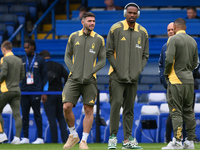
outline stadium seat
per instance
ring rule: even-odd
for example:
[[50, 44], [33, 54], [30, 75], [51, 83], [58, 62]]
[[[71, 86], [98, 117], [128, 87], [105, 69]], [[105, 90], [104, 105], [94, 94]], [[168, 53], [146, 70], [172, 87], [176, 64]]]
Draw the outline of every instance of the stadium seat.
[[[109, 84], [109, 75], [97, 75], [97, 82], [98, 88], [101, 92], [102, 91], [106, 90]], [[107, 71], [106, 73], [108, 73]]]
[[[198, 6], [200, 5], [200, 1], [198, 0], [189, 1], [187, 0], [182, 0], [181, 3], [179, 1], [169, 0], [161, 0], [163, 1], [156, 0], [152, 1], [146, 0], [134, 0], [134, 3], [138, 4], [141, 7], [165, 7], [169, 6], [174, 7], [183, 7], [194, 6]], [[102, 7], [104, 8], [105, 6], [104, 1], [100, 0], [94, 0], [96, 1], [90, 0], [87, 1], [87, 6], [90, 7]], [[114, 1], [115, 5], [123, 7], [127, 4], [130, 3], [130, 0], [122, 0], [124, 1], [118, 0], [116, 0]]]
[[196, 133], [195, 131], [196, 134], [198, 139], [200, 139], [200, 103], [195, 103], [194, 110], [196, 122]]
[[10, 6], [14, 4], [18, 4], [19, 2], [20, 1], [12, 0], [1, 0], [1, 2], [0, 0], [1, 4], [5, 5]]
[[166, 122], [169, 114], [169, 111], [168, 104], [166, 103], [162, 104], [160, 106], [160, 119], [159, 134], [159, 142], [164, 143], [165, 141], [166, 126]]
[[37, 9], [38, 3], [41, 1], [37, 0], [20, 0], [21, 4], [24, 4], [28, 6], [29, 8], [30, 15], [32, 19], [36, 20], [37, 18]]
[[158, 143], [159, 129], [159, 118], [160, 112], [158, 106], [154, 105], [144, 105], [143, 107], [142, 105], [141, 114], [139, 120], [138, 126], [136, 128], [134, 134], [135, 138], [137, 139], [139, 143]]
[[1, 23], [5, 23], [6, 25], [8, 36], [9, 37], [13, 34], [18, 24], [18, 20], [17, 15], [13, 14], [3, 14], [1, 15], [0, 16], [0, 21]]
[[139, 122], [141, 111], [142, 106], [147, 105], [143, 103], [135, 103], [134, 106], [134, 117], [132, 130], [132, 134], [134, 137], [134, 132], [139, 123]]
[[26, 20], [26, 19], [29, 15], [29, 10], [28, 6], [24, 5], [18, 5], [20, 4], [16, 5], [12, 5], [10, 8], [10, 13], [15, 14], [17, 15], [19, 24], [25, 24]]
[[30, 143], [34, 142], [36, 140], [37, 136], [37, 127], [35, 122], [34, 115], [32, 108], [30, 109], [29, 120], [29, 137]]
[[7, 33], [6, 24], [2, 23], [0, 23], [0, 45], [7, 37]]
[[142, 75], [142, 76], [139, 82], [141, 84], [153, 85], [156, 84], [161, 84], [160, 81], [160, 79], [158, 75]]
[[[138, 101], [138, 103], [147, 103], [148, 101], [148, 97], [149, 93], [137, 93]], [[148, 91], [149, 89], [149, 85], [145, 84], [138, 84], [137, 91]]]
[[12, 110], [9, 104], [7, 104], [4, 108], [2, 112], [3, 122], [4, 120], [4, 131], [8, 138], [8, 143], [10, 143], [11, 139], [12, 141], [13, 135], [13, 119]]
[[162, 103], [166, 103], [167, 102], [166, 95], [165, 93], [150, 93], [148, 99], [148, 105], [157, 105], [159, 108]]
[[6, 5], [0, 5], [0, 14], [4, 14], [8, 13], [8, 6]]
[[156, 84], [152, 86], [151, 91], [165, 91], [166, 93], [166, 90], [162, 84]]
[[[30, 141], [30, 143], [34, 142], [38, 136], [37, 128], [36, 123], [34, 117], [33, 109], [31, 108], [30, 107], [29, 118], [29, 137], [28, 137]], [[41, 114], [43, 118], [41, 119], [43, 119], [42, 122], [43, 123], [42, 126], [43, 129], [42, 134], [44, 135], [46, 127], [48, 124], [46, 115], [43, 108], [41, 110]], [[21, 136], [22, 138], [23, 136], [23, 131], [22, 129]]]

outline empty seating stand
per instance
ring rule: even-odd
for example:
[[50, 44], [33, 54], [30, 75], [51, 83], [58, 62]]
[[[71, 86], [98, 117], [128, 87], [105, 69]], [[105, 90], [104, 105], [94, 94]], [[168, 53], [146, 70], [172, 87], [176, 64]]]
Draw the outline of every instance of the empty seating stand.
[[7, 38], [7, 33], [6, 24], [0, 23], [0, 45], [3, 41], [4, 40]]
[[[200, 1], [198, 0], [188, 1], [190, 0], [181, 0], [181, 3], [180, 1], [170, 0], [161, 0], [163, 1], [157, 0], [152, 0], [154, 1], [146, 0], [134, 0], [134, 3], [138, 4], [141, 7], [165, 7], [169, 6], [176, 7], [183, 7], [194, 6], [198, 6], [200, 5]], [[88, 0], [87, 4], [89, 4], [86, 6], [91, 7], [103, 7], [107, 6], [105, 5], [103, 0]], [[123, 7], [127, 4], [131, 2], [130, 0], [122, 0], [124, 1], [119, 0], [115, 0], [114, 3], [116, 5]]]
[[18, 25], [18, 19], [16, 14], [1, 14], [0, 17], [0, 21], [1, 23], [5, 23], [7, 28], [8, 35], [9, 37], [13, 34], [15, 30]]
[[20, 5], [19, 4], [15, 5], [12, 5], [10, 8], [10, 13], [15, 14], [16, 14], [18, 18], [19, 24], [25, 24], [26, 20], [26, 19], [29, 15], [29, 10], [28, 6], [24, 5]]
[[23, 4], [27, 5], [29, 7], [30, 15], [32, 19], [36, 20], [37, 16], [37, 7], [40, 2], [40, 0], [20, 0], [20, 3]]
[[[169, 19], [169, 18], [167, 19], [144, 20], [138, 20], [139, 25], [140, 24], [147, 29], [147, 31], [150, 37], [153, 36], [167, 36], [167, 32], [166, 30], [168, 23], [173, 21], [176, 19]], [[82, 29], [82, 25], [80, 21], [63, 20], [60, 20], [56, 21], [56, 33], [58, 36], [67, 35], [69, 36], [72, 33], [78, 30]], [[106, 37], [112, 25], [118, 21], [120, 21], [115, 19], [116, 20], [109, 19], [111, 20], [96, 20], [96, 23], [94, 31], [103, 36]], [[186, 29], [187, 34], [192, 35], [200, 35], [200, 30], [199, 25], [200, 27], [200, 21], [196, 19], [194, 20], [186, 20], [187, 31]]]
[[0, 14], [4, 14], [8, 13], [8, 6], [6, 5], [2, 5], [1, 3], [0, 8]]

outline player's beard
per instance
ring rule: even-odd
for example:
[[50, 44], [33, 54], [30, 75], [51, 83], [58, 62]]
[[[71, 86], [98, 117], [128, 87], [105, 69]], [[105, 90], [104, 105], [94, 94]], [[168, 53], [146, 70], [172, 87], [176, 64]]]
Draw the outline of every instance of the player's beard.
[[[128, 22], [132, 24], [135, 23], [136, 19], [132, 18], [130, 18], [129, 17]], [[129, 19], [134, 19], [132, 20]]]
[[86, 29], [90, 32], [94, 30], [94, 26], [93, 29], [90, 29], [90, 28], [86, 26], [85, 29]]

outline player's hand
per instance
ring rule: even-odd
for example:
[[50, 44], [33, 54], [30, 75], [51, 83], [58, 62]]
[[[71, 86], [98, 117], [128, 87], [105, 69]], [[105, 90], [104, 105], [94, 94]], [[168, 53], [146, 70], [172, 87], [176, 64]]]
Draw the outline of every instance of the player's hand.
[[41, 99], [44, 104], [47, 100], [47, 95], [41, 95]]

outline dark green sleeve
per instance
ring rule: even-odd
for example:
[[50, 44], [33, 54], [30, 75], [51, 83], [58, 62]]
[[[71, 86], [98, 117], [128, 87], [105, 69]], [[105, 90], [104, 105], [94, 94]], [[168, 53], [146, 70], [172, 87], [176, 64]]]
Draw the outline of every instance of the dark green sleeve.
[[71, 57], [73, 53], [73, 48], [71, 42], [72, 44], [72, 40], [71, 37], [72, 39], [71, 35], [68, 41], [66, 49], [65, 56], [64, 60], [69, 70], [71, 71], [71, 69], [73, 65], [71, 58]]
[[193, 69], [192, 67], [193, 71], [198, 65], [199, 60], [198, 55], [198, 50], [196, 45], [195, 53], [193, 59], [193, 67], [192, 65]]
[[106, 52], [106, 57], [108, 60], [110, 64], [113, 68], [115, 71], [116, 67], [116, 59], [114, 57], [115, 46], [114, 45], [114, 32], [110, 32], [112, 31], [110, 30], [107, 37]]
[[144, 68], [146, 64], [149, 57], [149, 44], [148, 35], [145, 34], [145, 39], [146, 37], [145, 42], [145, 44], [143, 53], [142, 62], [142, 66], [143, 64], [142, 68]]
[[165, 65], [165, 73], [163, 73], [167, 76], [171, 71], [175, 55], [176, 49], [174, 39], [172, 41], [172, 38], [169, 38], [168, 41], [166, 54]]
[[104, 43], [106, 42], [102, 41], [101, 47], [98, 54], [98, 61], [96, 65], [93, 69], [93, 75], [95, 73], [102, 68], [103, 68], [106, 62], [106, 56], [105, 47]]
[[1, 72], [0, 83], [2, 83], [6, 78], [7, 74], [8, 70], [7, 72], [8, 69], [8, 65], [5, 59], [3, 57], [2, 60], [3, 58], [3, 63], [1, 65]]

